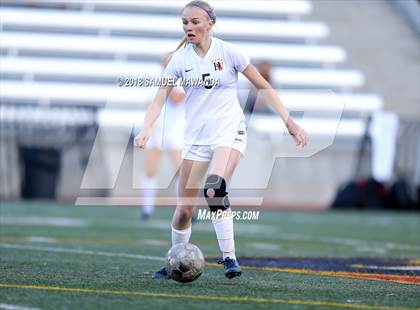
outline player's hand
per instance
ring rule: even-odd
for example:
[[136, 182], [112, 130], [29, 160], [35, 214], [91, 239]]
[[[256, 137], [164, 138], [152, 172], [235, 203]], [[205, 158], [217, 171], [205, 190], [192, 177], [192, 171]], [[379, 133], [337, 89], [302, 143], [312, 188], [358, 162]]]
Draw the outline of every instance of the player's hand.
[[286, 127], [288, 131], [292, 136], [296, 144], [296, 146], [301, 146], [302, 148], [307, 145], [308, 141], [308, 135], [299, 125], [298, 126], [290, 116], [287, 122]]
[[134, 143], [133, 141], [134, 146], [140, 148], [144, 149], [151, 135], [151, 128], [143, 128], [138, 135], [134, 138]]

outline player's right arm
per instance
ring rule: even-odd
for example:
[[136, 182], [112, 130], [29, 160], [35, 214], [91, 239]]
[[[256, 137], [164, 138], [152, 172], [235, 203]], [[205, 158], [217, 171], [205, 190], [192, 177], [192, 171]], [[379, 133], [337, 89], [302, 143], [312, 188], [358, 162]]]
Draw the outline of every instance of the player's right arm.
[[177, 105], [178, 104], [182, 103], [185, 97], [185, 92], [179, 88], [176, 87], [175, 86], [169, 94], [169, 97], [173, 103]]
[[167, 98], [173, 87], [174, 86], [161, 86], [158, 90], [152, 103], [148, 106], [144, 120], [142, 129], [138, 135], [134, 139], [134, 147], [144, 148], [151, 135], [154, 123], [159, 116], [161, 112], [163, 105]]
[[[151, 135], [154, 124], [161, 112], [163, 106], [166, 100], [174, 87], [174, 83], [165, 83], [164, 86], [160, 86], [158, 90], [154, 99], [147, 109], [142, 130], [140, 132], [134, 139], [134, 147], [144, 148]], [[182, 66], [180, 61], [175, 58], [175, 53], [167, 65], [162, 75], [163, 78], [170, 79], [175, 82], [182, 77]]]

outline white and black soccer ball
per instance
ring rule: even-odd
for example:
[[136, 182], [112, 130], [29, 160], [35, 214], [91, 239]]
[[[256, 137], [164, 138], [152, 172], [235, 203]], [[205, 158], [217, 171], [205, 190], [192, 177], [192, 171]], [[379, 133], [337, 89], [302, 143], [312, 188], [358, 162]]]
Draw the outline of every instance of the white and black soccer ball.
[[168, 252], [166, 256], [166, 269], [168, 274], [173, 280], [184, 283], [191, 282], [197, 279], [202, 273], [204, 269], [205, 263], [204, 256], [201, 250], [196, 246], [192, 244], [188, 243], [181, 243], [173, 246]]

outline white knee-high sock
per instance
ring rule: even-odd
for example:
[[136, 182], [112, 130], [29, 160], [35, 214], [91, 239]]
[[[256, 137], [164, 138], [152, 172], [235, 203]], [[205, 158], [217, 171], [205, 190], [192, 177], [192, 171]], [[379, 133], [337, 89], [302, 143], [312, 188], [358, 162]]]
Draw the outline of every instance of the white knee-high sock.
[[172, 246], [179, 243], [188, 243], [191, 235], [191, 227], [190, 225], [187, 229], [181, 230], [179, 230], [175, 229], [172, 225], [171, 230], [171, 232]]
[[236, 259], [235, 252], [234, 236], [233, 225], [233, 217], [225, 217], [227, 218], [216, 219], [212, 220], [217, 237], [220, 249], [223, 254], [223, 259], [229, 257], [232, 259]]
[[149, 215], [153, 214], [155, 206], [154, 205], [156, 193], [156, 189], [158, 181], [158, 177], [147, 177], [147, 176], [143, 179], [142, 184], [142, 189], [143, 187], [142, 193], [143, 203], [142, 212]]

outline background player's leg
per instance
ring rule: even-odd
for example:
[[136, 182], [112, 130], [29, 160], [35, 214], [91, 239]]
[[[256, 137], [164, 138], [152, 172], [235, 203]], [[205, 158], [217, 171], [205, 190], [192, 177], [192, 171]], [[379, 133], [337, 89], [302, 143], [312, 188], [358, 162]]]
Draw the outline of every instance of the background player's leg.
[[[229, 147], [220, 147], [215, 150], [209, 169], [209, 174], [215, 174], [224, 178], [227, 183], [230, 180], [236, 167], [238, 164], [242, 154], [239, 151]], [[236, 260], [234, 240], [233, 220], [230, 216], [225, 218], [219, 218], [212, 221], [215, 229], [220, 249], [223, 255], [223, 259], [229, 257]], [[228, 213], [231, 209], [231, 208], [225, 209]]]
[[154, 213], [156, 190], [158, 179], [157, 174], [158, 166], [161, 154], [161, 150], [158, 148], [152, 148], [147, 150], [146, 155], [146, 174], [142, 182], [143, 194], [142, 192], [143, 200], [143, 205], [141, 213], [142, 220], [146, 220]]
[[[202, 186], [204, 176], [208, 167], [208, 162], [195, 161], [187, 160], [183, 160], [180, 171], [180, 178], [178, 194], [179, 199], [177, 200], [180, 202], [177, 206], [173, 216], [172, 225], [172, 245], [179, 243], [183, 243], [188, 242], [191, 234], [191, 219], [195, 210], [195, 206], [193, 202]], [[185, 204], [185, 199], [191, 199], [191, 203]]]
[[179, 178], [180, 170], [182, 162], [182, 150], [180, 149], [170, 150], [170, 155], [174, 166], [175, 172], [175, 179], [176, 193], [178, 193], [179, 187]]

